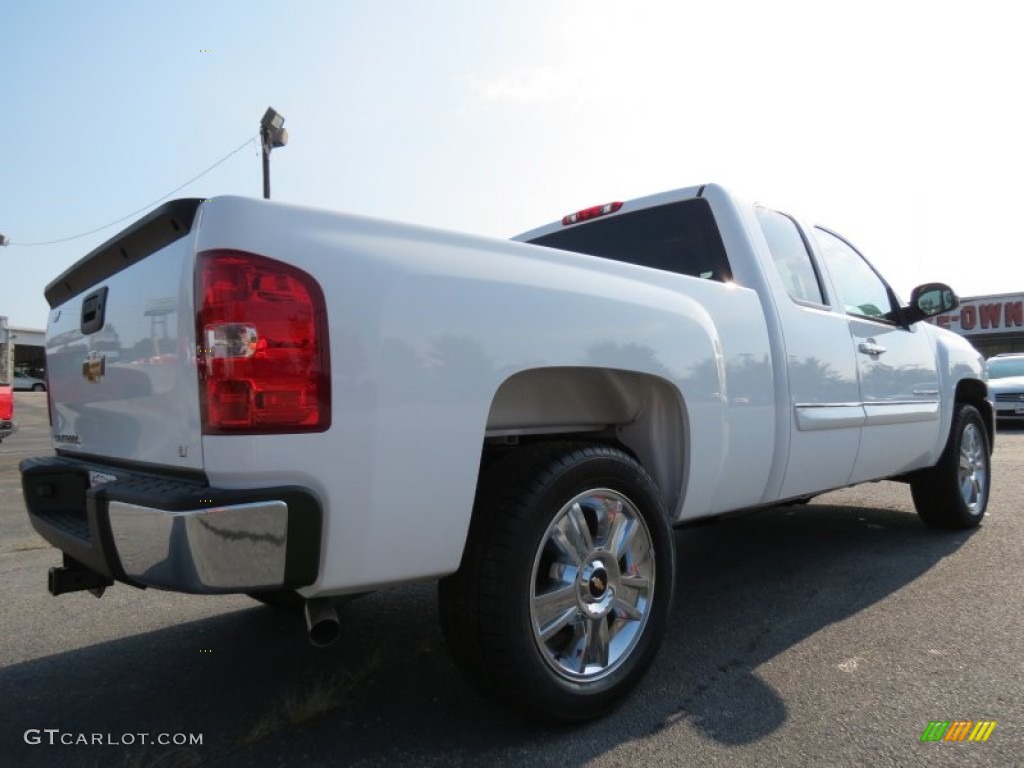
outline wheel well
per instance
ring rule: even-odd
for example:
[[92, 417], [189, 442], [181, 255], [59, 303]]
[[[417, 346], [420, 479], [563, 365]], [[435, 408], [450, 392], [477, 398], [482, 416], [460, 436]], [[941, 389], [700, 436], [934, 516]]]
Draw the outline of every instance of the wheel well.
[[960, 403], [967, 403], [978, 409], [982, 416], [986, 428], [990, 452], [994, 446], [995, 425], [993, 409], [987, 398], [987, 388], [984, 382], [976, 379], [964, 379], [958, 382], [955, 393], [955, 402]]
[[495, 453], [520, 443], [546, 440], [589, 439], [618, 445], [632, 454], [645, 468], [657, 484], [669, 513], [673, 515], [681, 505], [686, 479], [685, 459], [688, 453], [685, 404], [678, 390], [665, 380], [653, 375], [613, 369], [576, 367], [553, 367], [527, 370], [513, 375], [499, 387], [492, 402], [488, 418], [483, 463], [487, 463]]

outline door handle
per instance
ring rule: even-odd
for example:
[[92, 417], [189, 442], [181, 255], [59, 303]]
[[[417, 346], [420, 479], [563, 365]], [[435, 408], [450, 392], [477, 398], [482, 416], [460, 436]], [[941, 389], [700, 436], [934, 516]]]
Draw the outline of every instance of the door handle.
[[887, 348], [877, 343], [872, 339], [868, 339], [859, 343], [858, 348], [859, 351], [870, 356], [877, 356], [887, 351]]

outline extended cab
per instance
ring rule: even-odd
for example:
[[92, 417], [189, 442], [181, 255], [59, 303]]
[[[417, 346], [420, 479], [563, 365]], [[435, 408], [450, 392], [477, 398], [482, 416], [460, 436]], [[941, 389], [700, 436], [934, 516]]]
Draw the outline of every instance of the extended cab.
[[641, 678], [664, 632], [676, 576], [671, 528], [732, 511], [768, 506], [883, 477], [908, 481], [919, 516], [930, 526], [967, 529], [981, 522], [989, 494], [993, 422], [981, 356], [960, 337], [919, 321], [957, 306], [949, 286], [926, 283], [904, 305], [866, 259], [841, 235], [707, 185], [583, 210], [506, 242], [237, 197], [177, 201], [161, 207], [79, 261], [48, 286], [47, 362], [55, 455], [23, 461], [25, 502], [35, 529], [65, 555], [48, 579], [51, 593], [103, 589], [113, 583], [199, 593], [245, 592], [268, 603], [304, 602], [311, 640], [327, 644], [340, 633], [333, 599], [409, 582], [438, 579], [443, 634], [462, 667], [483, 689], [551, 719], [578, 720], [604, 713]]

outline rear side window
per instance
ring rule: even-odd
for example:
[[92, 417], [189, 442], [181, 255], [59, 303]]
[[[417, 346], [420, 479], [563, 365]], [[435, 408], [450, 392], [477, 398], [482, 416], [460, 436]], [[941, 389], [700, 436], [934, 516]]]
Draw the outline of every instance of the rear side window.
[[784, 214], [765, 208], [756, 208], [756, 214], [767, 242], [772, 259], [786, 289], [793, 300], [820, 305], [825, 305], [825, 301], [819, 277], [816, 271], [806, 244], [794, 221]]
[[638, 265], [718, 281], [731, 280], [731, 272], [721, 238], [708, 203], [702, 199], [692, 199], [617, 215], [549, 234], [529, 241], [538, 245], [607, 258]]

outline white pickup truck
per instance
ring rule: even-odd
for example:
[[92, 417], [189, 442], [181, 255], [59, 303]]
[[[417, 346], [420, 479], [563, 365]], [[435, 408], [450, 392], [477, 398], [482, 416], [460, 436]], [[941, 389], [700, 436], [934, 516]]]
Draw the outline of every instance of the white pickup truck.
[[955, 308], [958, 298], [942, 283], [920, 286], [904, 306], [874, 268], [842, 236], [708, 185], [583, 210], [506, 242], [249, 199], [178, 200], [161, 207], [82, 259], [45, 289], [50, 311], [46, 345], [54, 455], [22, 462], [23, 491], [33, 526], [65, 556], [48, 577], [52, 594], [124, 584], [195, 593], [247, 593], [267, 603], [304, 603], [310, 638], [321, 645], [339, 636], [336, 599], [409, 582], [438, 579], [442, 628], [457, 661], [483, 690], [549, 719], [580, 720], [606, 712], [643, 676], [663, 635], [676, 579], [672, 528], [729, 512], [807, 499], [824, 491], [887, 477], [908, 481], [919, 516], [929, 525], [964, 529], [979, 524], [989, 496], [993, 419], [981, 357], [965, 340], [919, 320]]

